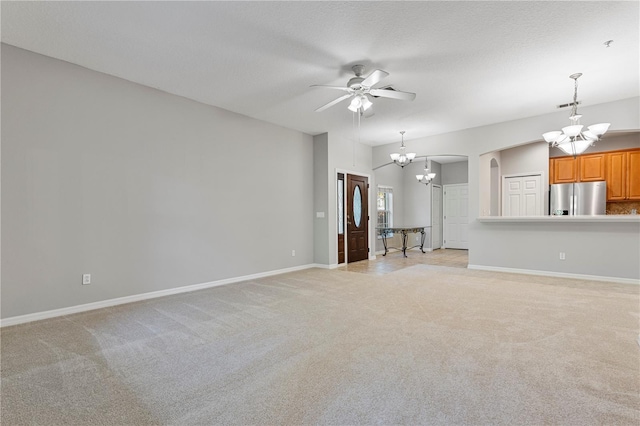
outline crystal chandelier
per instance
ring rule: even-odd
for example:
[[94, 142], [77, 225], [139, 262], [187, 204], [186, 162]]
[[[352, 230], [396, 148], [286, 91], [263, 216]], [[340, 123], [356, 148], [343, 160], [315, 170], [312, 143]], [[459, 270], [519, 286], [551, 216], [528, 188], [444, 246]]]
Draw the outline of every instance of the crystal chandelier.
[[428, 161], [429, 160], [425, 159], [425, 165], [424, 174], [420, 174], [416, 175], [416, 178], [419, 184], [420, 183], [427, 185], [435, 178], [436, 174], [437, 173], [430, 172], [430, 170], [428, 167]]
[[550, 147], [557, 147], [566, 153], [574, 156], [574, 157], [584, 152], [587, 148], [600, 139], [600, 138], [608, 129], [611, 123], [601, 123], [589, 126], [588, 130], [582, 131], [583, 127], [580, 123], [581, 115], [577, 114], [577, 107], [578, 103], [577, 98], [578, 78], [583, 74], [577, 73], [569, 76], [575, 83], [573, 103], [570, 117], [571, 125], [562, 128], [562, 131], [553, 131], [542, 134], [545, 141], [551, 144]]
[[402, 168], [412, 162], [416, 155], [416, 153], [405, 153], [406, 148], [404, 144], [404, 140], [403, 138], [405, 131], [399, 131], [402, 136], [402, 140], [400, 149], [400, 153], [394, 153], [390, 154], [391, 159], [398, 165]]

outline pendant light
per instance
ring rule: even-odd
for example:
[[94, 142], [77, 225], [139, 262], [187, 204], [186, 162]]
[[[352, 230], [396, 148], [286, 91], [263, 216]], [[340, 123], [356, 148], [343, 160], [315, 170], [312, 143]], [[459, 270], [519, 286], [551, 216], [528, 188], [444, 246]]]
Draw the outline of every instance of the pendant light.
[[436, 174], [436, 173], [431, 172], [429, 168], [428, 167], [428, 160], [429, 159], [425, 158], [425, 165], [424, 174], [420, 174], [416, 175], [416, 178], [419, 184], [420, 183], [427, 185], [435, 178]]
[[412, 162], [416, 155], [416, 153], [405, 153], [406, 148], [404, 144], [404, 140], [403, 138], [405, 131], [400, 131], [401, 136], [402, 138], [400, 150], [400, 153], [394, 153], [390, 154], [390, 157], [394, 162], [396, 164], [403, 168], [405, 166]]
[[608, 129], [611, 123], [601, 123], [589, 126], [587, 130], [583, 131], [583, 126], [579, 123], [582, 116], [577, 113], [577, 107], [578, 103], [577, 98], [578, 78], [583, 75], [580, 73], [576, 73], [569, 76], [574, 82], [574, 95], [570, 119], [571, 125], [562, 128], [562, 131], [552, 131], [543, 134], [543, 139], [553, 147], [557, 147], [566, 153], [575, 157], [584, 152], [587, 148], [595, 143]]

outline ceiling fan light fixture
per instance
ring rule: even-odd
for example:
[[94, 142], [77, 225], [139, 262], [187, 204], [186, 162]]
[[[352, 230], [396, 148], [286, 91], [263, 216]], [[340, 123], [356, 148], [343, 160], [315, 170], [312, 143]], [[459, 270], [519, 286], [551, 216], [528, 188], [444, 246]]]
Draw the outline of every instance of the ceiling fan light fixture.
[[595, 143], [609, 129], [610, 123], [601, 123], [593, 125], [587, 127], [588, 130], [583, 131], [584, 126], [579, 123], [582, 116], [577, 113], [577, 107], [579, 103], [577, 99], [578, 78], [583, 74], [576, 73], [569, 76], [574, 82], [574, 95], [570, 117], [571, 125], [562, 128], [562, 131], [554, 131], [543, 133], [543, 138], [552, 147], [556, 147], [568, 154], [575, 156], [583, 153], [587, 148]]
[[348, 109], [353, 112], [358, 112], [358, 111], [362, 105], [362, 102], [360, 98], [358, 97], [354, 97], [349, 106]]
[[361, 101], [361, 106], [364, 111], [368, 110], [372, 105], [372, 102], [366, 97], [368, 96], [363, 95]]
[[389, 90], [382, 88], [374, 88], [378, 83], [390, 74], [380, 69], [373, 70], [368, 76], [363, 77], [364, 65], [355, 65], [351, 68], [356, 75], [348, 81], [346, 86], [313, 85], [310, 87], [324, 87], [330, 89], [346, 92], [346, 94], [316, 109], [315, 112], [321, 112], [332, 106], [337, 104], [348, 98], [353, 98], [347, 108], [353, 112], [358, 112], [362, 113], [370, 109], [373, 104], [369, 96], [411, 101], [415, 99], [416, 95], [415, 93], [399, 91], [395, 89]]

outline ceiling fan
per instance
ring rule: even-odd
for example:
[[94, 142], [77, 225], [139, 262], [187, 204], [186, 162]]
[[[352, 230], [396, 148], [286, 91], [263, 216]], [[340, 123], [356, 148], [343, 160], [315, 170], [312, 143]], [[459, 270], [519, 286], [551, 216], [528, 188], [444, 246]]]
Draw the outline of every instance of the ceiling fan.
[[314, 110], [320, 112], [349, 98], [353, 98], [348, 108], [350, 110], [362, 114], [372, 106], [369, 96], [376, 98], [381, 97], [403, 100], [412, 100], [416, 97], [415, 93], [399, 91], [389, 86], [381, 88], [372, 88], [390, 73], [379, 69], [373, 71], [366, 77], [362, 77], [364, 70], [364, 65], [354, 65], [352, 69], [356, 75], [348, 81], [346, 86], [314, 85], [310, 87], [321, 87], [340, 90], [348, 93]]

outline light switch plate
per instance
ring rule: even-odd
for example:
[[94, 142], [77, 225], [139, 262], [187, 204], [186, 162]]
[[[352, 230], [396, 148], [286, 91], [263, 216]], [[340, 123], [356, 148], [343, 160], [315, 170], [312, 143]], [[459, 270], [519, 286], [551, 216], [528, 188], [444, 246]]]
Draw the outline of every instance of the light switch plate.
[[319, 218], [323, 218], [325, 217], [325, 213], [323, 212], [316, 212], [316, 217]]
[[91, 275], [89, 274], [83, 274], [82, 277], [82, 283], [83, 285], [87, 285], [91, 284]]

